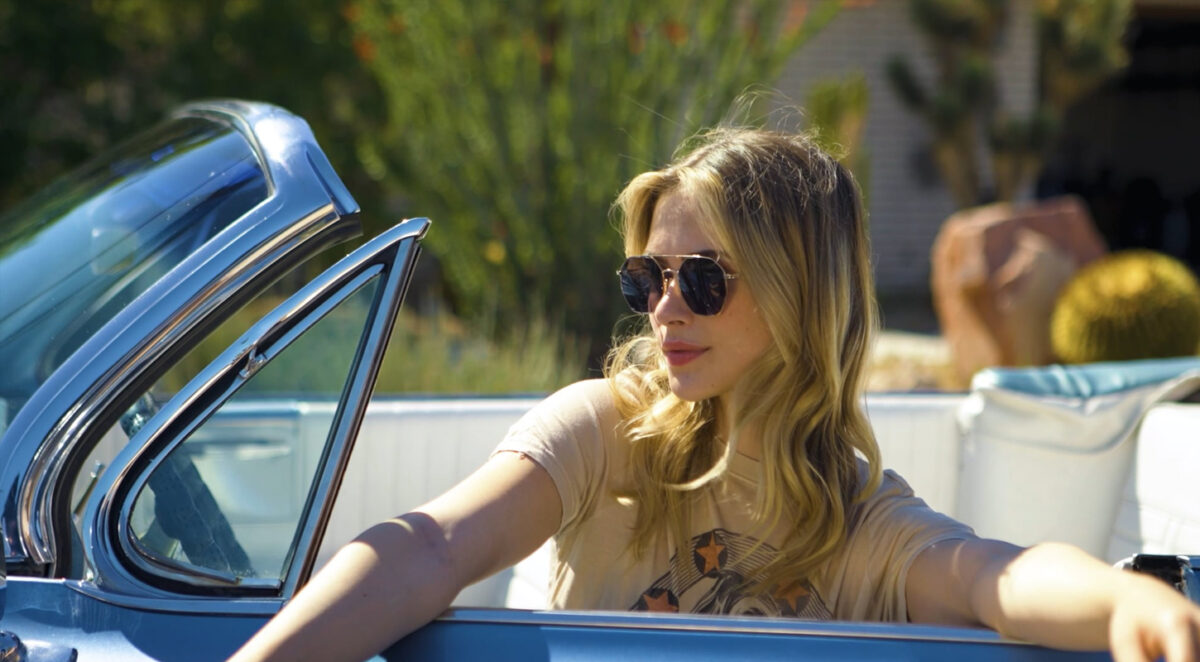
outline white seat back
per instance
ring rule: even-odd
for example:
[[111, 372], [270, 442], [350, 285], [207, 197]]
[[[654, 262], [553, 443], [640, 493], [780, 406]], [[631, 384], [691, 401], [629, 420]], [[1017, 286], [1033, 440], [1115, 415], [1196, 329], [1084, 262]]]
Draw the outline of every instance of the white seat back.
[[1161, 554], [1200, 554], [1200, 483], [1197, 479], [1197, 470], [1200, 466], [1200, 404], [1160, 404], [1147, 413], [1139, 431], [1133, 465], [1123, 491], [1112, 533], [1105, 556], [1111, 562], [1138, 552]]
[[1025, 545], [1054, 540], [1073, 544], [1100, 558], [1106, 554], [1122, 491], [1132, 466], [1135, 434], [1146, 412], [1157, 403], [1177, 399], [1200, 388], [1200, 363], [1195, 358], [1073, 366], [1053, 366], [1031, 369], [992, 369], [976, 374], [971, 394], [962, 406], [961, 420], [964, 432], [957, 515], [980, 535]]

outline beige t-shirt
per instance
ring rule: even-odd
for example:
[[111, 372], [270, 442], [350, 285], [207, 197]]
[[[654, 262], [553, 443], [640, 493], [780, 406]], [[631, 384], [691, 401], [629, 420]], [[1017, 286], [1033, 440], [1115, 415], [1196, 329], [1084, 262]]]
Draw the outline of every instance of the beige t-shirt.
[[562, 500], [562, 521], [556, 534], [550, 581], [550, 608], [668, 611], [798, 617], [818, 619], [906, 621], [905, 580], [909, 566], [919, 553], [937, 541], [974, 537], [970, 528], [929, 508], [896, 473], [886, 470], [879, 490], [852, 509], [847, 542], [805, 585], [769, 595], [751, 595], [743, 589], [744, 579], [772, 558], [785, 534], [782, 527], [759, 540], [761, 529], [749, 517], [758, 475], [758, 461], [738, 454], [716, 486], [704, 488], [691, 516], [692, 537], [682, 551], [661, 536], [659, 543], [636, 561], [629, 550], [635, 507], [614, 497], [614, 489], [628, 486], [625, 473], [629, 443], [619, 432], [620, 418], [605, 380], [590, 380], [568, 386], [536, 406], [512, 427], [495, 452], [516, 451], [532, 458], [550, 474]]

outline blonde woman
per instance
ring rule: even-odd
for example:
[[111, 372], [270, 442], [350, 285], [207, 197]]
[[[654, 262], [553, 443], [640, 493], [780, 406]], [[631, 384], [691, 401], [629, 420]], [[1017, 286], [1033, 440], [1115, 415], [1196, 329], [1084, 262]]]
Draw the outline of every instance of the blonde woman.
[[[606, 378], [574, 384], [548, 398], [513, 427], [486, 464], [454, 489], [419, 509], [371, 528], [340, 552], [234, 659], [363, 659], [437, 616], [463, 587], [517, 562], [551, 536], [555, 541], [550, 607], [649, 610], [985, 625], [1013, 637], [1064, 648], [1111, 648], [1119, 660], [1197, 660], [1200, 611], [1160, 581], [1117, 571], [1067, 545], [1041, 545], [1027, 549], [976, 537], [969, 528], [931, 510], [892, 472], [882, 472], [872, 431], [860, 406], [866, 357], [876, 323], [867, 231], [858, 191], [848, 171], [801, 136], [757, 130], [718, 130], [671, 166], [636, 177], [618, 197], [628, 258], [619, 270], [622, 293], [633, 310], [648, 316], [647, 330], [615, 351]], [[330, 634], [354, 632], [350, 641]]]

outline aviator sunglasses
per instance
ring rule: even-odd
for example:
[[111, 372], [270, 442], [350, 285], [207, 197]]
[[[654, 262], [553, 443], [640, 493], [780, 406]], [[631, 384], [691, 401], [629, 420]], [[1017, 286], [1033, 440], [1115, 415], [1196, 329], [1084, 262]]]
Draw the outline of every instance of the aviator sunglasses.
[[[649, 313], [649, 300], [651, 293], [661, 298], [668, 281], [673, 278], [677, 280], [685, 303], [693, 313], [701, 315], [715, 315], [722, 309], [727, 292], [726, 281], [737, 277], [726, 273], [716, 258], [703, 255], [641, 255], [628, 257], [618, 272], [622, 293], [630, 308], [637, 313]], [[663, 258], [683, 258], [678, 269], [663, 269], [657, 261]]]

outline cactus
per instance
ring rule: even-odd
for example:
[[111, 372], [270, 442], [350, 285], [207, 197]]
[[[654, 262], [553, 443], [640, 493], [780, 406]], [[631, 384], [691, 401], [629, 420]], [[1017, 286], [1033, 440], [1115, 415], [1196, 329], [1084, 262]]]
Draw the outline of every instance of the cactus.
[[[996, 74], [993, 57], [1008, 18], [1009, 4], [1006, 0], [909, 0], [911, 19], [932, 45], [937, 77], [931, 86], [920, 80], [909, 61], [895, 56], [887, 63], [887, 75], [901, 103], [924, 120], [932, 130], [932, 156], [958, 207], [965, 208], [993, 200], [1012, 201], [1039, 169], [1043, 152], [1052, 143], [1061, 119], [1068, 106], [1127, 63], [1121, 38], [1129, 17], [1131, 0], [1037, 0], [1035, 7], [1040, 51], [1040, 105], [1027, 116], [1017, 116], [1002, 109], [996, 90]], [[990, 160], [992, 180], [986, 182], [981, 164], [985, 158]]]
[[886, 72], [896, 94], [906, 107], [923, 118], [932, 131], [932, 152], [934, 160], [959, 207], [974, 206], [982, 201], [978, 163], [978, 123], [995, 101], [995, 74], [990, 57], [1006, 18], [1005, 3], [992, 0], [910, 0], [910, 14], [916, 26], [930, 41], [936, 55], [937, 81], [930, 89], [918, 77], [909, 61], [900, 57], [890, 58]]
[[1111, 254], [1093, 262], [1077, 272], [1060, 293], [1051, 320], [1051, 345], [1058, 358], [1065, 363], [1079, 363], [1195, 355], [1200, 347], [1200, 283], [1186, 265], [1168, 255], [1144, 249], [1134, 249]]
[[1043, 100], [1059, 113], [1065, 112], [1069, 105], [1101, 83], [1109, 75], [1127, 65], [1128, 56], [1122, 44], [1122, 37], [1129, 20], [1131, 9], [1129, 0], [1038, 0], [1036, 9], [1039, 41], [1042, 50], [1041, 65], [1041, 89]]

